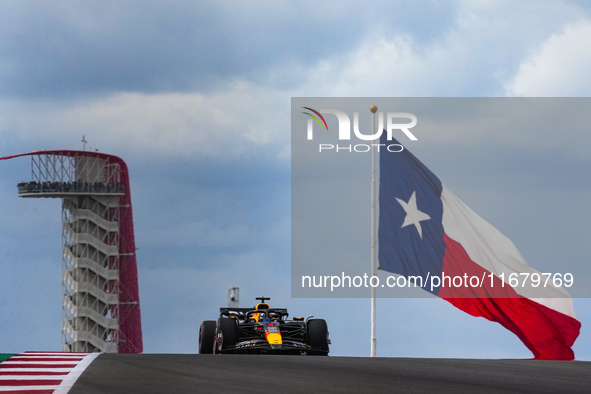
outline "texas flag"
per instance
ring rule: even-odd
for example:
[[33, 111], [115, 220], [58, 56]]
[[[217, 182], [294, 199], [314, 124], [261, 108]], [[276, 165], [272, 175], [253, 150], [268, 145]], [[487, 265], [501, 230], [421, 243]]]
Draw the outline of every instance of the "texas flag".
[[[497, 322], [520, 338], [537, 359], [574, 360], [574, 354], [571, 347], [579, 334], [581, 325], [574, 312], [571, 298], [562, 287], [534, 285], [520, 281], [518, 286], [510, 287], [508, 279], [512, 273], [520, 278], [539, 272], [529, 266], [511, 241], [473, 211], [450, 191], [433, 173], [405, 148], [402, 152], [395, 153], [382, 150], [380, 156], [379, 225], [379, 269], [407, 276], [419, 276], [429, 284], [425, 289], [442, 298], [469, 314]], [[390, 144], [399, 142], [386, 140], [385, 132], [380, 143]], [[454, 283], [451, 279], [458, 276], [465, 279]], [[441, 282], [433, 281], [433, 277], [445, 279]], [[475, 279], [466, 286], [467, 278]]]

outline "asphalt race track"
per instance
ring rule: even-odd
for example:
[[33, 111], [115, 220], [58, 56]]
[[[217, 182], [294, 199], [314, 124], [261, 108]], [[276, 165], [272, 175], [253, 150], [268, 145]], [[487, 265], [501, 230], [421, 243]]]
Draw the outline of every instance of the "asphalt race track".
[[591, 362], [569, 362], [514, 360], [431, 359], [290, 356], [268, 355], [182, 355], [142, 354], [138, 355], [102, 354], [84, 372], [71, 390], [70, 394], [107, 393], [139, 393], [278, 392], [309, 392], [313, 393], [334, 392], [344, 393], [387, 392], [406, 392], [411, 393], [434, 392], [517, 392], [522, 393], [591, 392]]

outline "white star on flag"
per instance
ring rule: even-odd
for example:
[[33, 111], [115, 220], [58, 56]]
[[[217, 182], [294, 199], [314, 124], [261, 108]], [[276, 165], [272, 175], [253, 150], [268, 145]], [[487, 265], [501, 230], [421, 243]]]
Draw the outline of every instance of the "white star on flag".
[[400, 204], [405, 211], [406, 212], [406, 216], [403, 223], [401, 229], [409, 225], [414, 224], [422, 240], [422, 230], [420, 222], [431, 219], [429, 215], [421, 211], [417, 208], [416, 197], [416, 191], [413, 192], [408, 202], [397, 198], [396, 199]]

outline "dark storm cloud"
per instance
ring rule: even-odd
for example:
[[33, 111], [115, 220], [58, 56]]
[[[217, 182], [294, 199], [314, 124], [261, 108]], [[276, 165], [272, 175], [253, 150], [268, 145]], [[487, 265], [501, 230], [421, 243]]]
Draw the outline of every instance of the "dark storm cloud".
[[[96, 1], [74, 2], [7, 1], [0, 4], [0, 77], [2, 95], [22, 97], [61, 97], [99, 94], [112, 91], [138, 91], [147, 92], [208, 90], [221, 81], [237, 77], [255, 80], [267, 79], [272, 67], [307, 65], [335, 53], [345, 52], [356, 46], [366, 35], [367, 31], [378, 27], [384, 31], [412, 29], [417, 37], [434, 37], [437, 30], [447, 25], [441, 15], [452, 14], [452, 8], [425, 1], [419, 18], [415, 18], [411, 27], [407, 17], [413, 7], [374, 4], [371, 8], [357, 4], [307, 3], [156, 1]], [[273, 81], [274, 85], [293, 84], [295, 80]]]
[[[273, 255], [289, 270], [289, 242], [290, 182], [288, 166], [272, 165], [256, 158], [243, 160], [241, 164], [206, 161], [197, 162], [177, 160], [142, 165], [142, 168], [130, 168], [134, 175], [132, 195], [138, 195], [134, 208], [137, 231], [137, 243], [145, 257], [144, 262], [148, 268], [159, 267], [165, 260], [167, 265], [205, 269], [215, 262], [222, 260], [228, 255], [236, 255], [262, 249]], [[154, 179], [160, 180], [155, 191]]]

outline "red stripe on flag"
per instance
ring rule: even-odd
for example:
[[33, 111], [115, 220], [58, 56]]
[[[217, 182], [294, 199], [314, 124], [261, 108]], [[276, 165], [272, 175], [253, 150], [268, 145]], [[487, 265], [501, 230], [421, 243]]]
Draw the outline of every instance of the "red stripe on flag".
[[[533, 352], [535, 359], [562, 360], [574, 360], [574, 354], [571, 347], [578, 336], [580, 331], [581, 323], [577, 320], [517, 294], [515, 290], [495, 276], [492, 283], [489, 276], [490, 272], [471, 260], [462, 245], [450, 238], [445, 233], [444, 238], [446, 249], [443, 264], [443, 271], [446, 276], [475, 276], [479, 278], [486, 277], [482, 288], [461, 287], [447, 286], [440, 289], [438, 296], [444, 299], [463, 311], [477, 317], [483, 317], [491, 321], [497, 322], [518, 336], [523, 343]], [[457, 298], [459, 297], [479, 297], [477, 298]]]
[[17, 390], [3, 391], [1, 392], [4, 394], [4, 393], [15, 394], [53, 394], [54, 390], [53, 389], [47, 390], [21, 390], [15, 389]]

